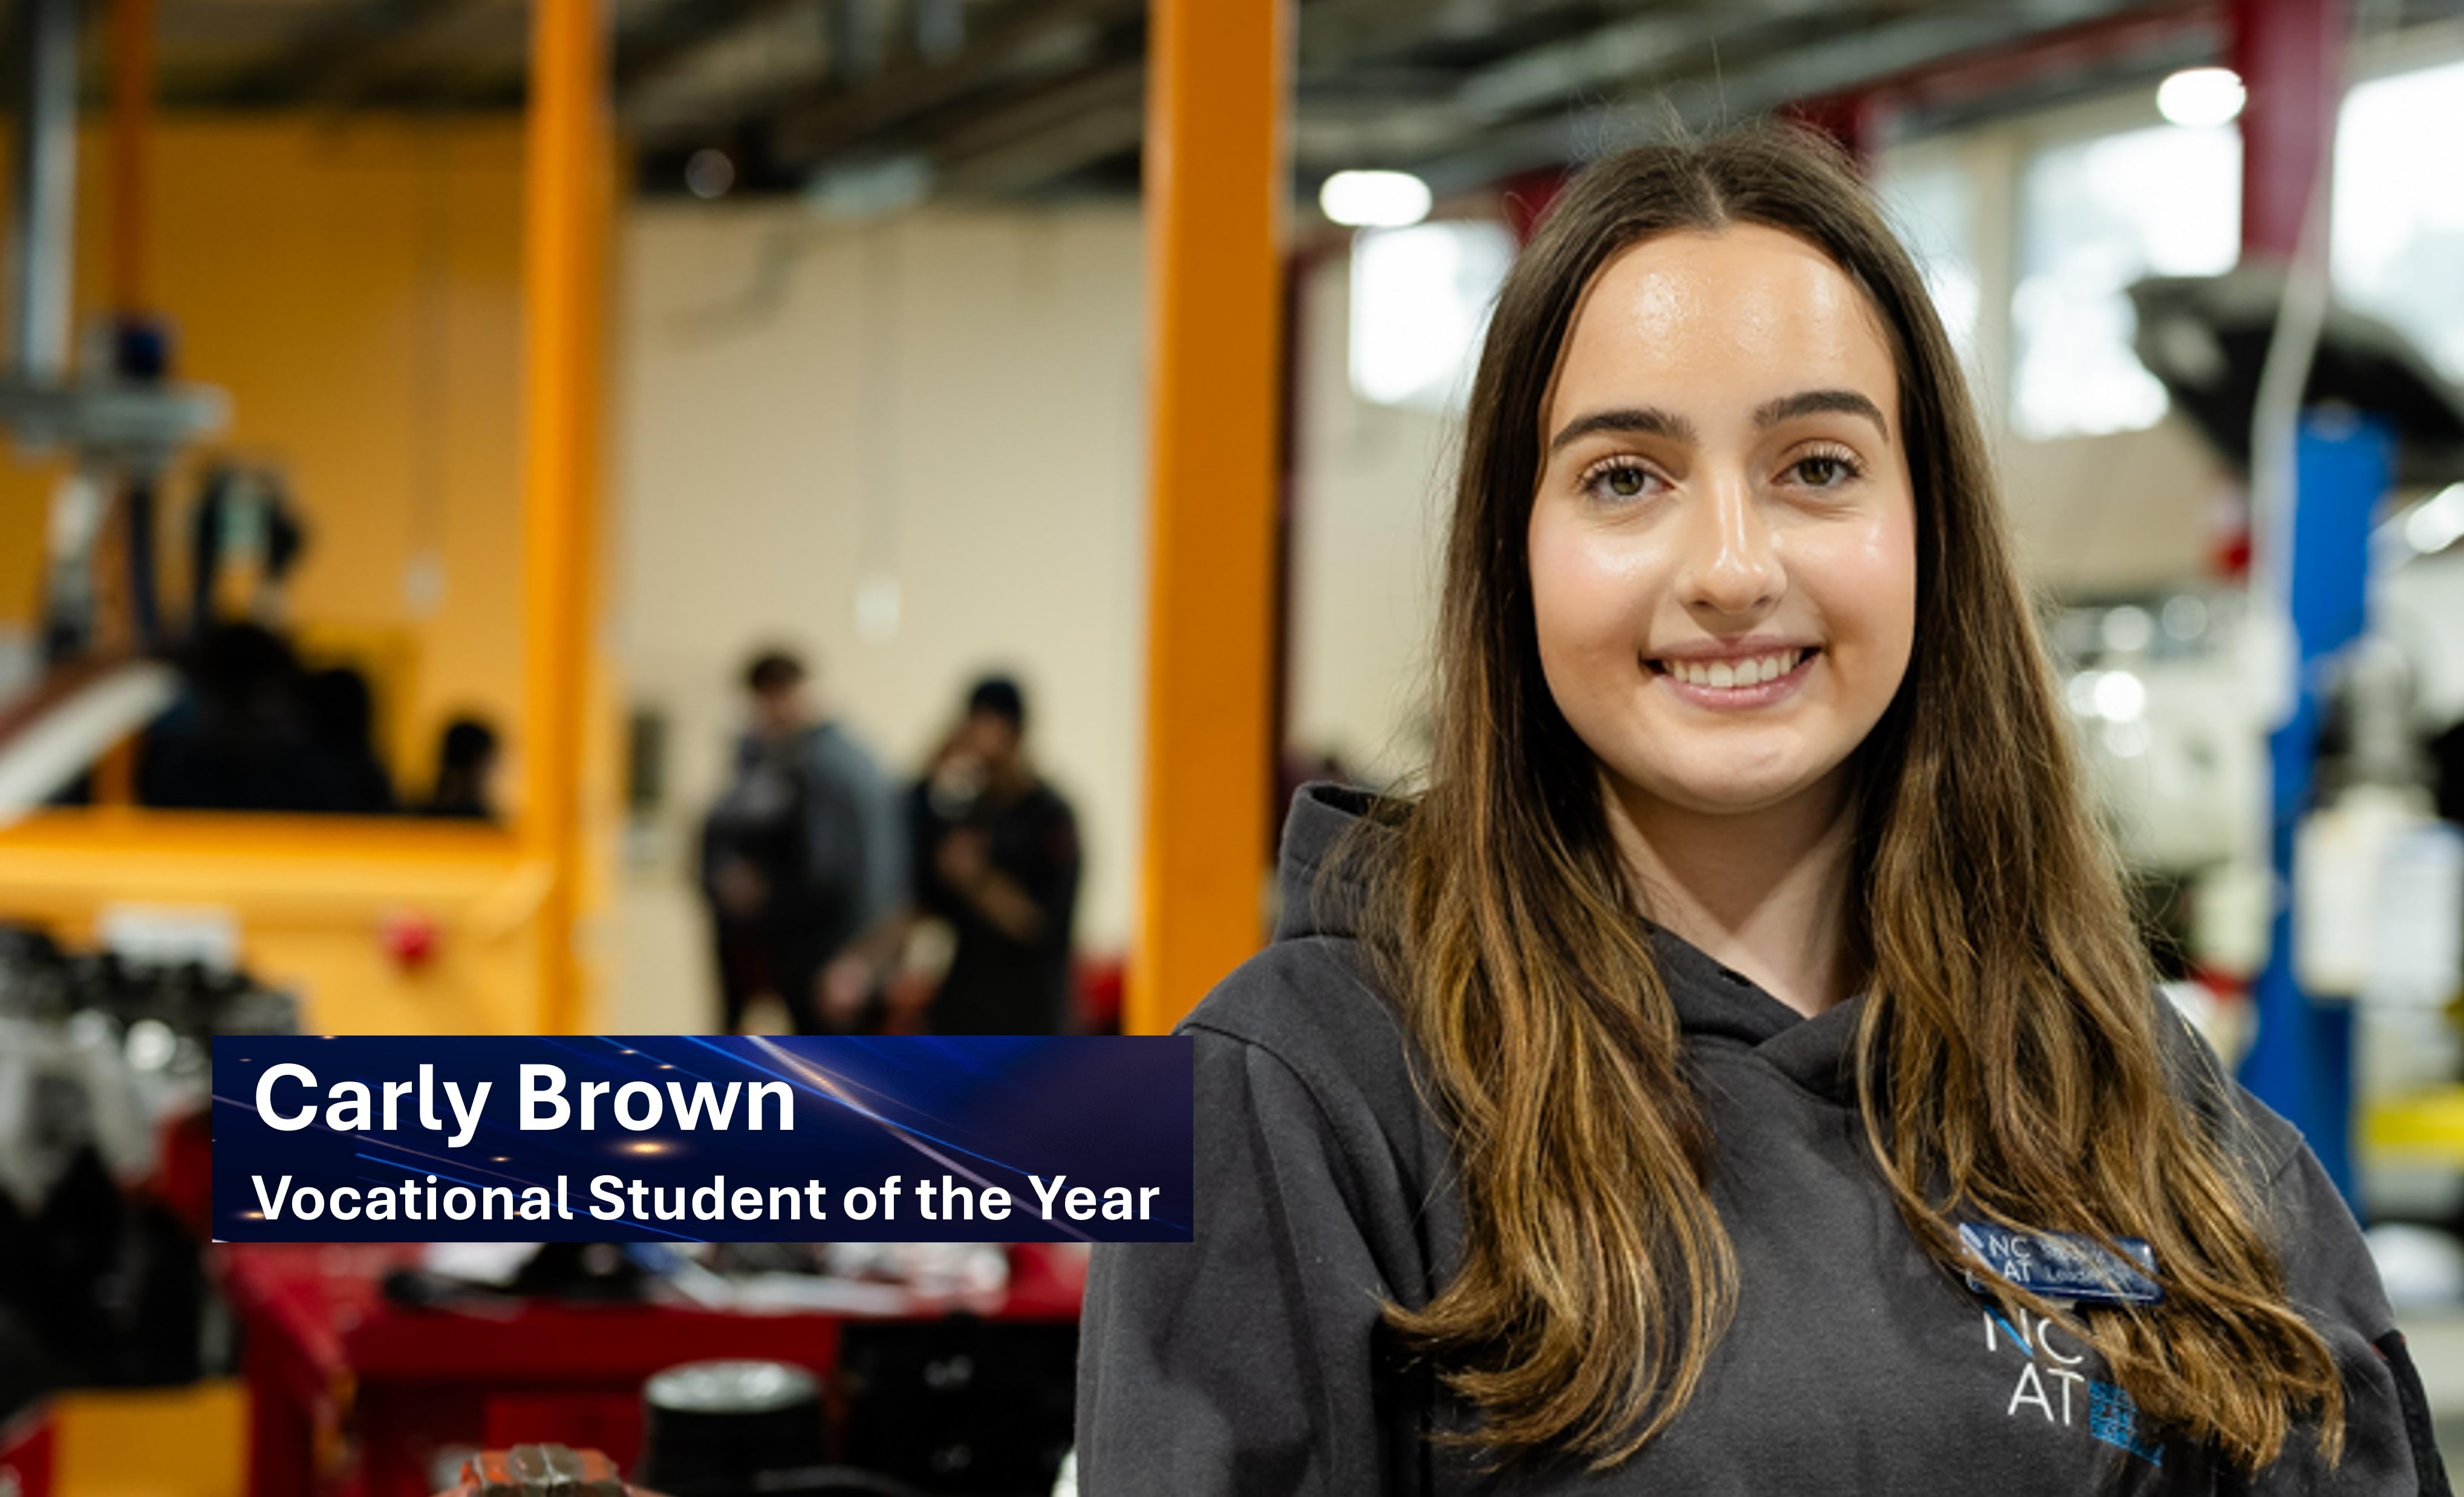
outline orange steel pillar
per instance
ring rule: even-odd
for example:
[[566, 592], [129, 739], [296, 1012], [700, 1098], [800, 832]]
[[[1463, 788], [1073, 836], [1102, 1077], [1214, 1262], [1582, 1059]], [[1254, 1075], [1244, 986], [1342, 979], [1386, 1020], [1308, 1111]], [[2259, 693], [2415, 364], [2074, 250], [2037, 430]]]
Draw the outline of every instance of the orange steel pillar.
[[1291, 24], [1289, 0], [1151, 0], [1144, 194], [1148, 275], [1150, 417], [1145, 778], [1138, 920], [1124, 1020], [1130, 1033], [1163, 1033], [1260, 942], [1275, 746], [1269, 741], [1272, 611], [1278, 451], [1281, 225], [1288, 183], [1285, 144]]
[[612, 173], [605, 0], [534, 0], [526, 141], [524, 222], [525, 503], [525, 778], [519, 834], [549, 870], [539, 915], [539, 1026], [547, 1033], [572, 1030], [581, 1021], [581, 982], [575, 931], [583, 853], [583, 736], [591, 644], [591, 590], [605, 280]]

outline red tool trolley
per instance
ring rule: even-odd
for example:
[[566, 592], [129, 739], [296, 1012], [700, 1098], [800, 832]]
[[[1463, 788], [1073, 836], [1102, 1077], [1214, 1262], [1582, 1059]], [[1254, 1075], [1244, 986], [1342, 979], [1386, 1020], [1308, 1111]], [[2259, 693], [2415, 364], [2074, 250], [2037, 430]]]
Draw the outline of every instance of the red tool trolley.
[[1010, 1280], [997, 1301], [956, 1312], [949, 1302], [890, 1292], [879, 1312], [721, 1310], [660, 1298], [616, 1303], [483, 1297], [433, 1307], [402, 1304], [383, 1290], [386, 1274], [420, 1262], [418, 1244], [247, 1244], [221, 1248], [225, 1289], [242, 1318], [252, 1425], [249, 1490], [257, 1497], [426, 1497], [440, 1459], [540, 1441], [601, 1449], [630, 1471], [641, 1448], [641, 1385], [651, 1373], [681, 1362], [718, 1358], [767, 1359], [808, 1368], [829, 1391], [833, 1441], [859, 1456], [891, 1451], [933, 1470], [963, 1470], [972, 1459], [957, 1401], [938, 1416], [931, 1403], [903, 1402], [894, 1419], [866, 1417], [863, 1389], [845, 1365], [850, 1340], [884, 1334], [980, 1345], [987, 1334], [1033, 1355], [945, 1354], [915, 1383], [938, 1396], [1015, 1412], [1023, 1392], [1066, 1405], [1067, 1356], [1085, 1284], [1084, 1249], [1026, 1243], [1009, 1246]]

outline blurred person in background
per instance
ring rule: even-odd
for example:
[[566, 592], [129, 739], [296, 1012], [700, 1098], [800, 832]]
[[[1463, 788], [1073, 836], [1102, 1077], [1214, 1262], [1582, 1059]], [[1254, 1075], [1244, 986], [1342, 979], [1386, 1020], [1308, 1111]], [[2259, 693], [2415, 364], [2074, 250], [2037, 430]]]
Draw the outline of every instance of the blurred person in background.
[[375, 746], [376, 696], [365, 674], [349, 666], [306, 671], [290, 638], [262, 624], [241, 621], [210, 626], [183, 655], [184, 688], [178, 701], [146, 732], [140, 750], [137, 789], [142, 804], [204, 810], [379, 815], [399, 809], [391, 778]]
[[725, 1029], [737, 1030], [749, 1001], [763, 990], [777, 993], [799, 1034], [847, 1027], [825, 1023], [820, 980], [826, 966], [859, 933], [880, 925], [894, 913], [906, 890], [906, 849], [894, 791], [867, 749], [820, 710], [797, 657], [775, 649], [754, 658], [742, 677], [750, 699], [750, 727], [737, 742], [730, 781], [704, 821], [700, 860], [703, 889], [712, 910]]
[[895, 960], [918, 918], [943, 919], [955, 936], [951, 961], [926, 1013], [926, 1025], [935, 1034], [1058, 1034], [1072, 1027], [1072, 931], [1082, 861], [1073, 809], [1036, 771], [1024, 748], [1026, 705], [1022, 688], [1008, 676], [991, 674], [971, 687], [962, 716], [909, 794], [907, 805], [913, 880], [911, 906], [866, 937], [830, 974], [825, 988], [834, 1014], [861, 1014], [882, 973]]
[[493, 822], [496, 820], [491, 784], [499, 760], [499, 737], [489, 724], [474, 716], [463, 715], [451, 719], [440, 737], [435, 782], [430, 796], [419, 808], [420, 814], [437, 818]]
[[364, 674], [350, 667], [334, 667], [307, 675], [304, 688], [307, 726], [317, 777], [314, 794], [321, 809], [348, 814], [385, 814], [396, 809], [391, 779], [378, 757], [373, 740], [375, 712], [373, 693]]
[[311, 738], [300, 663], [288, 638], [255, 622], [233, 622], [213, 626], [198, 636], [182, 659], [184, 685], [179, 700], [146, 734], [140, 753], [137, 787], [142, 804], [152, 806], [220, 811], [311, 811], [321, 809], [319, 756]]
[[940, 1034], [1053, 1034], [1069, 1027], [1072, 929], [1082, 862], [1074, 813], [1067, 802], [1038, 774], [1024, 749], [1026, 706], [1022, 689], [1009, 676], [983, 677], [970, 690], [962, 721], [935, 771], [911, 792], [910, 825], [915, 838], [915, 898], [921, 913], [947, 920], [956, 937], [952, 961], [927, 1013], [930, 1029]]

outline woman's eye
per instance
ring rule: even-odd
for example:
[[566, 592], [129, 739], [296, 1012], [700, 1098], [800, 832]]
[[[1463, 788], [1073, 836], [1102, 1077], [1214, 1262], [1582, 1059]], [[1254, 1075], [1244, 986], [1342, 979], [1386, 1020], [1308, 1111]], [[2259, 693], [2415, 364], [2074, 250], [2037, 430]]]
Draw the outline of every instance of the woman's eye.
[[1830, 454], [1813, 454], [1800, 459], [1792, 468], [1798, 481], [1808, 487], [1817, 489], [1829, 489], [1842, 486], [1857, 475], [1857, 469], [1851, 461], [1843, 457]]
[[1594, 472], [1584, 486], [1596, 495], [1609, 498], [1627, 499], [1640, 496], [1646, 493], [1652, 481], [1652, 474], [1643, 467], [1630, 463], [1606, 466]]

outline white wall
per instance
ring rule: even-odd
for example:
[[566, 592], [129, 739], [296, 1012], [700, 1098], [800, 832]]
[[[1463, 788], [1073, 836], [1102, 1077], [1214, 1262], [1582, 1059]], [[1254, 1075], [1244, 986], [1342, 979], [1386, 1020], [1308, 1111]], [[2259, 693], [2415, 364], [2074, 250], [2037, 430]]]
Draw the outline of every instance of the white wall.
[[1461, 420], [1413, 409], [1374, 405], [1353, 397], [1348, 377], [1349, 264], [1340, 253], [1313, 262], [1302, 281], [1299, 421], [1292, 551], [1289, 714], [1285, 737], [1296, 750], [1339, 756], [1355, 774], [1388, 779], [1417, 769], [1425, 754], [1425, 658]]
[[[1015, 669], [1030, 693], [1030, 746], [1079, 812], [1088, 864], [1078, 926], [1082, 950], [1117, 953], [1129, 925], [1137, 782], [1142, 574], [1141, 241], [1134, 209], [927, 213], [871, 229], [821, 225], [796, 206], [637, 206], [623, 235], [613, 441], [615, 653], [627, 704], [661, 708], [671, 719], [671, 808], [623, 880], [610, 1025], [648, 1030], [703, 1027], [713, 1010], [701, 919], [685, 866], [698, 811], [715, 790], [737, 710], [735, 677], [751, 647], [783, 638], [817, 659], [823, 694], [896, 771], [908, 775], [952, 718], [966, 682], [987, 666]], [[896, 630], [869, 640], [855, 627], [859, 584], [892, 578], [902, 596]]]

